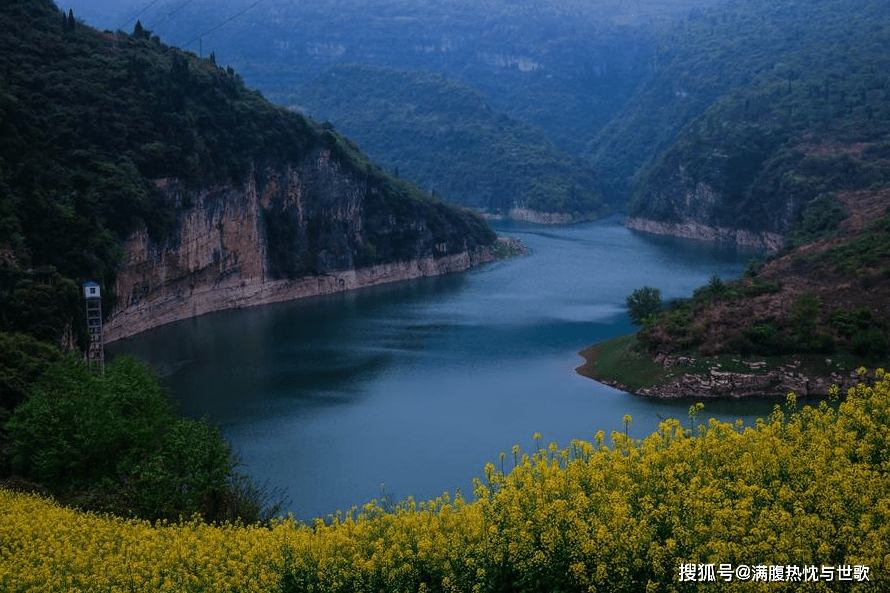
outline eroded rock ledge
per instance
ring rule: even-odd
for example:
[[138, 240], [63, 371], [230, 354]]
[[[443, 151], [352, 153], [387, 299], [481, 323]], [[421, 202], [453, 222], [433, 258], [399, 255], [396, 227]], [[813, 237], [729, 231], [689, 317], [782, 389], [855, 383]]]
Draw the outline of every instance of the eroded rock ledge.
[[388, 263], [360, 269], [335, 272], [292, 280], [276, 280], [257, 283], [243, 283], [217, 286], [197, 285], [186, 279], [167, 285], [162, 294], [138, 302], [115, 312], [105, 325], [104, 331], [106, 342], [117, 341], [158, 326], [221, 310], [251, 307], [423, 277], [463, 271], [473, 266], [495, 260], [493, 250], [487, 247], [472, 254], [467, 252], [438, 258], [430, 257], [403, 262]]
[[122, 243], [123, 261], [112, 288], [105, 338], [110, 342], [168, 323], [224, 309], [248, 307], [420, 277], [459, 271], [496, 258], [497, 236], [479, 217], [404, 188], [396, 188], [385, 179], [359, 167], [322, 144], [307, 152], [297, 163], [277, 160], [255, 164], [242, 181], [195, 189], [178, 179], [156, 179], [157, 199], [163, 200], [171, 218], [167, 234], [151, 237], [146, 229], [136, 231]]
[[674, 223], [663, 222], [649, 219], [632, 217], [625, 220], [625, 226], [632, 229], [654, 234], [701, 240], [711, 242], [724, 242], [747, 248], [760, 249], [772, 252], [778, 251], [782, 246], [784, 240], [782, 234], [766, 232], [754, 232], [745, 230], [720, 227], [714, 227], [693, 221]]

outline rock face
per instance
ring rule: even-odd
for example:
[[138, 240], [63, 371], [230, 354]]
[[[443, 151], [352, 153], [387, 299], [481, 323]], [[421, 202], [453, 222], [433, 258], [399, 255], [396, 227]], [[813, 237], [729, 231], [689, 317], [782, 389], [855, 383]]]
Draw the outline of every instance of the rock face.
[[145, 230], [137, 232], [124, 241], [124, 266], [117, 276], [114, 292], [118, 296], [105, 327], [107, 341], [118, 340], [155, 326], [222, 309], [252, 306], [406, 279], [463, 270], [493, 258], [492, 249], [496, 237], [479, 217], [431, 200], [393, 194], [392, 189], [370, 175], [359, 175], [342, 166], [326, 147], [318, 147], [296, 164], [254, 165], [254, 171], [241, 186], [227, 185], [191, 192], [177, 179], [160, 179], [155, 182], [176, 219], [173, 230], [165, 239], [153, 240]]
[[786, 195], [780, 192], [762, 192], [752, 197], [745, 190], [756, 178], [756, 171], [739, 171], [738, 158], [729, 156], [716, 149], [706, 154], [681, 144], [672, 147], [652, 169], [629, 203], [626, 226], [640, 231], [717, 242], [733, 243], [741, 247], [776, 251], [780, 249], [784, 240], [783, 236], [800, 212], [802, 205], [793, 195]]
[[776, 252], [783, 246], [784, 238], [781, 234], [762, 231], [756, 232], [750, 230], [711, 226], [692, 220], [681, 222], [664, 222], [643, 218], [627, 218], [624, 225], [632, 229], [654, 234], [701, 240], [710, 242], [735, 244], [740, 247]]

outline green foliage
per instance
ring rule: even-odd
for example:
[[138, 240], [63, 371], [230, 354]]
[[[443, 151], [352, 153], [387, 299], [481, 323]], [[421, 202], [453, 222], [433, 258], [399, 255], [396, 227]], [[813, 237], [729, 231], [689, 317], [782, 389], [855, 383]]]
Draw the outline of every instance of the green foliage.
[[820, 262], [829, 262], [845, 273], [855, 276], [860, 276], [873, 269], [885, 266], [890, 262], [890, 217], [884, 217], [871, 223], [867, 230], [851, 240], [832, 248], [827, 252], [817, 256]]
[[[782, 233], [798, 222], [803, 210], [820, 194], [852, 189], [882, 188], [890, 177], [890, 166], [878, 157], [890, 131], [890, 114], [884, 69], [875, 66], [887, 54], [887, 36], [875, 20], [886, 21], [888, 7], [867, 1], [819, 0], [808, 5], [806, 20], [792, 6], [779, 7], [766, 0], [710, 7], [671, 27], [655, 52], [661, 66], [591, 144], [595, 162], [602, 164], [601, 175], [616, 192], [633, 195], [628, 208], [630, 214], [669, 221], [690, 218], [712, 225]], [[839, 213], [813, 211], [805, 224], [810, 231], [825, 232]], [[684, 204], [683, 195], [701, 189], [700, 183], [718, 192], [716, 200]], [[838, 148], [866, 142], [863, 152]]]
[[75, 338], [85, 339], [85, 327], [80, 287], [70, 280], [63, 277], [50, 266], [26, 272], [15, 266], [0, 264], [0, 331], [12, 333], [25, 333], [40, 340], [60, 343], [66, 333]]
[[626, 302], [628, 310], [628, 315], [631, 321], [635, 325], [642, 325], [644, 320], [650, 315], [654, 315], [660, 312], [662, 308], [661, 294], [659, 289], [647, 286], [635, 290], [627, 297]]
[[450, 201], [477, 208], [499, 211], [522, 207], [542, 212], [574, 213], [583, 218], [604, 211], [596, 177], [588, 165], [559, 150], [541, 129], [492, 110], [485, 96], [462, 83], [423, 72], [354, 65], [336, 67], [281, 98], [326, 119], [336, 121], [339, 128], [359, 142], [383, 167]]
[[[0, 250], [23, 269], [52, 266], [63, 279], [99, 281], [106, 293], [105, 311], [113, 310], [115, 277], [123, 262], [122, 240], [143, 228], [155, 243], [167, 242], [193, 196], [221, 185], [260, 182], [268, 167], [306, 166], [309, 153], [330, 155], [332, 167], [355, 183], [354, 195], [374, 194], [364, 202], [362, 222], [373, 228], [348, 230], [320, 205], [327, 196], [313, 194], [312, 203], [320, 211], [309, 220], [297, 221], [276, 204], [263, 211], [273, 278], [294, 278], [331, 269], [348, 269], [368, 260], [362, 244], [374, 243], [380, 261], [404, 260], [431, 254], [435, 245], [447, 244], [447, 254], [487, 247], [496, 235], [474, 215], [452, 212], [414, 186], [380, 172], [356, 146], [327, 126], [320, 126], [293, 111], [271, 105], [258, 92], [248, 89], [233, 69], [163, 44], [138, 22], [133, 34], [100, 32], [83, 25], [60, 27], [60, 12], [51, 2], [11, 0], [0, 4]], [[4, 331], [26, 331], [45, 339], [58, 339], [71, 325], [69, 318], [78, 315], [58, 305], [60, 291], [17, 280], [8, 298], [15, 302], [0, 325]], [[410, 231], [390, 233], [376, 228], [391, 215]], [[158, 188], [184, 185], [182, 201]]]
[[[669, 308], [648, 321], [637, 334], [640, 344], [651, 352], [695, 352], [702, 356], [733, 353], [745, 355], [772, 356], [840, 354], [859, 364], [882, 362], [888, 351], [887, 322], [867, 307], [831, 310], [826, 307], [823, 298], [834, 298], [830, 291], [823, 290], [818, 294], [808, 291], [783, 293], [782, 285], [777, 280], [749, 279], [725, 283], [714, 275], [708, 285], [696, 289], [692, 298], [673, 301]], [[769, 295], [780, 295], [771, 300]]]
[[121, 359], [109, 365], [105, 375], [97, 374], [75, 357], [71, 356], [50, 368], [25, 402], [17, 408], [7, 427], [12, 445], [12, 461], [16, 471], [57, 491], [63, 491], [101, 482], [107, 478], [115, 478], [118, 470], [130, 467], [135, 461], [151, 452], [162, 432], [170, 413], [169, 403], [162, 395], [160, 388], [144, 368], [131, 359]]
[[808, 292], [804, 292], [797, 295], [791, 308], [789, 318], [794, 336], [798, 342], [807, 343], [812, 339], [812, 334], [818, 322], [822, 307], [821, 299], [812, 293]]
[[259, 165], [271, 159], [298, 160], [317, 139], [311, 125], [305, 118], [268, 104], [234, 74], [194, 56], [149, 40], [149, 33], [138, 25], [132, 37], [122, 33], [101, 33], [85, 26], [59, 28], [58, 12], [51, 3], [11, 0], [0, 7], [0, 115], [0, 229], [9, 230], [19, 260], [34, 266], [54, 265], [65, 278], [93, 278], [105, 286], [113, 286], [114, 275], [121, 263], [118, 241], [134, 230], [146, 227], [152, 239], [164, 240], [175, 223], [170, 204], [165, 203], [152, 180], [173, 176], [186, 182], [190, 189], [245, 179], [252, 161]]
[[829, 322], [836, 330], [840, 337], [846, 341], [850, 350], [856, 355], [865, 359], [881, 361], [888, 354], [888, 346], [886, 334], [887, 326], [886, 322], [876, 318], [868, 308], [862, 307], [854, 310], [844, 309], [835, 310], [829, 318]]
[[693, 294], [693, 299], [697, 300], [712, 301], [728, 295], [730, 291], [729, 286], [715, 273], [709, 280], [708, 284], [695, 290]]
[[0, 332], [0, 410], [12, 410], [23, 401], [32, 384], [43, 375], [50, 364], [61, 357], [62, 351], [60, 347], [39, 340], [26, 334]]
[[772, 280], [764, 280], [756, 279], [748, 284], [744, 284], [741, 288], [742, 294], [748, 297], [754, 297], [769, 294], [775, 294], [781, 291], [781, 285], [778, 281]]
[[787, 247], [802, 245], [834, 234], [838, 231], [840, 224], [848, 215], [843, 206], [830, 194], [820, 194], [806, 206], [799, 221], [789, 233]]
[[[176, 417], [172, 412], [171, 401], [145, 366], [133, 358], [121, 357], [107, 365], [104, 374], [95, 373], [90, 367], [74, 357], [68, 357], [45, 368], [44, 374], [33, 386], [28, 398], [17, 407], [5, 427], [9, 440], [9, 459], [13, 473], [44, 486], [61, 498], [78, 501], [85, 507], [154, 519], [175, 519], [198, 512], [209, 520], [233, 518], [232, 509], [249, 510], [249, 506], [238, 501], [233, 484], [237, 482], [234, 459], [218, 430], [205, 422]], [[252, 521], [256, 515], [242, 518]]]

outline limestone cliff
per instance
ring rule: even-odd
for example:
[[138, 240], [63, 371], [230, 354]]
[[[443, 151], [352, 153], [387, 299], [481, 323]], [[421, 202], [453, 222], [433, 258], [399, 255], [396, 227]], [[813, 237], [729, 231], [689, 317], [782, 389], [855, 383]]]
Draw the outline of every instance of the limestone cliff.
[[256, 164], [243, 185], [222, 185], [195, 191], [176, 179], [162, 178], [155, 182], [176, 219], [174, 230], [163, 239], [154, 241], [144, 229], [134, 233], [122, 244], [125, 256], [113, 290], [118, 298], [105, 327], [110, 342], [162, 324], [218, 310], [258, 305], [410, 278], [462, 270], [491, 258], [495, 236], [476, 215], [412, 195], [394, 195], [392, 187], [373, 175], [356, 173], [352, 167], [344, 166], [330, 148], [320, 145], [296, 163]]
[[734, 244], [740, 247], [776, 252], [783, 246], [784, 238], [781, 234], [761, 231], [757, 232], [741, 229], [725, 227], [712, 226], [693, 220], [689, 220], [682, 222], [666, 222], [642, 218], [626, 218], [625, 224], [628, 228], [653, 234], [665, 235], [717, 243], [725, 243]]
[[629, 217], [625, 223], [629, 228], [652, 233], [717, 242], [728, 242], [743, 247], [775, 251], [782, 247], [784, 235], [799, 215], [803, 203], [792, 194], [762, 191], [757, 195], [752, 195], [751, 187], [766, 159], [762, 154], [739, 156], [732, 151], [677, 143], [651, 169], [628, 205]]

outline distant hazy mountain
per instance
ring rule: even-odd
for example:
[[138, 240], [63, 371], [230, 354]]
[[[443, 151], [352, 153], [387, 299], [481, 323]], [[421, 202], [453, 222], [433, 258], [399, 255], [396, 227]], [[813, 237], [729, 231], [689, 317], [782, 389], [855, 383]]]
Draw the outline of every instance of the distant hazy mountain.
[[[258, 3], [199, 0], [186, 3], [162, 0], [142, 14], [142, 23], [166, 40], [204, 55], [214, 50], [221, 63], [232, 65], [274, 100], [281, 102], [334, 65], [354, 64], [439, 74], [483, 92], [491, 108], [514, 119], [543, 129], [557, 148], [575, 156], [629, 99], [637, 85], [652, 72], [656, 32], [688, 8], [710, 4], [710, 0], [688, 0], [668, 3], [651, 1], [563, 2], [451, 1], [361, 0]], [[305, 102], [308, 107], [317, 108], [336, 126], [346, 128], [345, 121], [335, 117], [336, 106], [323, 106], [320, 99]]]
[[576, 220], [601, 214], [605, 208], [594, 173], [584, 162], [561, 151], [540, 128], [520, 122], [490, 108], [487, 97], [459, 82], [423, 72], [352, 65], [334, 67], [279, 100], [307, 112], [337, 123], [339, 129], [355, 140], [379, 163], [446, 199], [476, 208], [507, 213], [515, 208], [547, 213], [566, 213]]
[[658, 50], [659, 69], [591, 144], [594, 163], [603, 177], [613, 183], [611, 192], [633, 192], [628, 211], [632, 216], [672, 223], [693, 222], [710, 226], [782, 234], [800, 223], [803, 213], [819, 195], [856, 190], [878, 190], [890, 182], [886, 146], [890, 138], [890, 10], [887, 4], [863, 0], [817, 0], [807, 4], [805, 14], [799, 7], [762, 1], [740, 2], [693, 14], [665, 37]]

